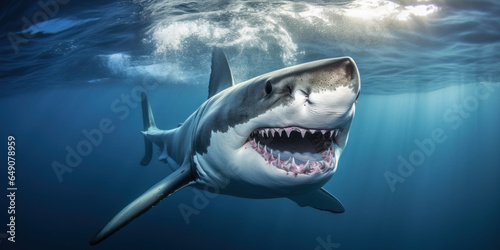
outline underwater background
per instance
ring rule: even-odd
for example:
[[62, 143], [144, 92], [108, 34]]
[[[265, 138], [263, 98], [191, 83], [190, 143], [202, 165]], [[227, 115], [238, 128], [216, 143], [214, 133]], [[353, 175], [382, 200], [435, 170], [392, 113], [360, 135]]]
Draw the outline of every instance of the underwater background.
[[[0, 6], [0, 142], [3, 161], [0, 176], [0, 249], [357, 249], [500, 249], [500, 2], [492, 0], [428, 0], [278, 1], [206, 1], [192, 2], [159, 0], [111, 1], [42, 0], [38, 1], [1, 1]], [[330, 57], [351, 56], [359, 67], [362, 88], [348, 144], [340, 159], [337, 172], [325, 187], [345, 205], [346, 213], [334, 214], [300, 206], [287, 199], [254, 200], [220, 195], [208, 198], [206, 204], [186, 221], [178, 209], [180, 204], [193, 205], [197, 196], [191, 187], [180, 190], [97, 246], [88, 246], [92, 236], [126, 205], [173, 170], [156, 159], [146, 167], [138, 165], [144, 153], [139, 92], [147, 90], [158, 128], [169, 129], [184, 121], [207, 98], [212, 48], [218, 46], [226, 52], [236, 82], [291, 65]], [[8, 137], [15, 137], [15, 243], [9, 241], [9, 206]], [[100, 129], [102, 137], [92, 140], [86, 135]]]

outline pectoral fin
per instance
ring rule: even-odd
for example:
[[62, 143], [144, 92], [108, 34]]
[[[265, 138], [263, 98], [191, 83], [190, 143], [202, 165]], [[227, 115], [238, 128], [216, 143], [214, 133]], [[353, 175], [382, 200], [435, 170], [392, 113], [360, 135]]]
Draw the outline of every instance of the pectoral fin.
[[297, 203], [300, 207], [309, 206], [321, 210], [327, 211], [335, 213], [342, 213], [345, 211], [344, 207], [340, 201], [327, 191], [323, 188], [304, 195], [289, 197], [287, 197]]
[[156, 204], [171, 194], [194, 181], [191, 171], [189, 166], [183, 166], [159, 182], [123, 209], [116, 215], [112, 219], [108, 224], [104, 227], [91, 239], [90, 244], [95, 245], [108, 237], [126, 225], [130, 222], [144, 213]]

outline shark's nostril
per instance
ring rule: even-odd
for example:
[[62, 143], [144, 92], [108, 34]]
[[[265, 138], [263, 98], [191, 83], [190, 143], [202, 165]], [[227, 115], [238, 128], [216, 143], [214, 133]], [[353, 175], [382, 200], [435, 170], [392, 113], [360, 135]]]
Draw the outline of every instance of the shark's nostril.
[[295, 99], [305, 102], [310, 103], [309, 98], [309, 93], [306, 91], [302, 89], [299, 89], [293, 93]]

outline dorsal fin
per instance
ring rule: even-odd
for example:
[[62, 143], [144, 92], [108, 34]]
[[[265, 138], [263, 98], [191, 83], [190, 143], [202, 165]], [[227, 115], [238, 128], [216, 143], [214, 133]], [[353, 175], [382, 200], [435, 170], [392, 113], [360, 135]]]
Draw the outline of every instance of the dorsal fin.
[[[143, 123], [144, 129], [143, 134], [146, 135], [148, 130], [151, 128], [156, 128], [155, 121], [153, 115], [147, 96], [145, 92], [141, 92], [141, 100], [143, 119]], [[144, 136], [145, 148], [145, 154], [142, 160], [141, 161], [141, 166], [145, 166], [149, 164], [152, 158], [152, 152], [153, 146], [152, 141], [147, 138], [147, 136]]]
[[226, 57], [222, 49], [216, 47], [213, 51], [212, 56], [211, 74], [210, 78], [209, 87], [209, 92], [208, 99], [223, 90], [234, 85], [234, 80]]

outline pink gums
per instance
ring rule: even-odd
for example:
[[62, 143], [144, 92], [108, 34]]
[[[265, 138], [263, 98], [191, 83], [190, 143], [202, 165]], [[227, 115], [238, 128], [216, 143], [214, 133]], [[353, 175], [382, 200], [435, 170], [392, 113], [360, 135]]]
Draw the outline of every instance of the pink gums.
[[[305, 163], [296, 163], [295, 158], [291, 157], [286, 160], [281, 159], [279, 153], [277, 156], [273, 155], [272, 150], [269, 150], [264, 144], [264, 146], [254, 139], [248, 141], [251, 147], [265, 159], [268, 165], [271, 165], [279, 169], [284, 170], [287, 175], [291, 172], [296, 176], [299, 174], [311, 174], [315, 172], [323, 172], [325, 173], [333, 169], [335, 165], [334, 150], [333, 143], [325, 150], [319, 153], [322, 156], [323, 160], [319, 161], [308, 161]], [[323, 135], [330, 130], [311, 130], [294, 127], [287, 128], [269, 128], [261, 129], [254, 132], [263, 136], [268, 135], [270, 131], [272, 136], [276, 131], [280, 136], [284, 131], [288, 137], [293, 130], [301, 133], [303, 137], [306, 132], [315, 133], [316, 131], [321, 132]], [[334, 135], [335, 131], [331, 130], [331, 134]]]

